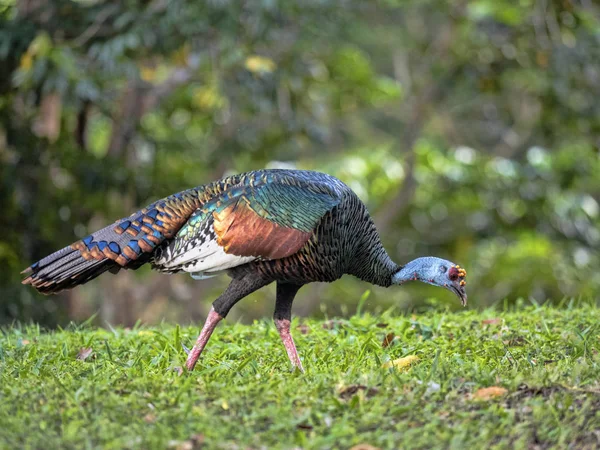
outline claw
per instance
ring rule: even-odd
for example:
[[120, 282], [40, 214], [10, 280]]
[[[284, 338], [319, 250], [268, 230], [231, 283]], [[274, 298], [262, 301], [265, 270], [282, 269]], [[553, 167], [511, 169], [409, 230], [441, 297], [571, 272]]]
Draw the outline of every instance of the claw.
[[190, 350], [190, 349], [186, 347], [182, 342], [181, 345], [183, 349], [187, 356], [188, 354], [189, 356]]

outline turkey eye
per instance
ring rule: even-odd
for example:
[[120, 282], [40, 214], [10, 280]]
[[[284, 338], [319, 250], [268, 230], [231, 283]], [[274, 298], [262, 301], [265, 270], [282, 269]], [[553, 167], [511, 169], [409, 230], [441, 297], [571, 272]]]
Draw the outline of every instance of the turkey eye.
[[443, 273], [445, 273], [447, 270], [448, 269], [444, 266], [440, 266], [440, 271]]
[[452, 267], [448, 272], [448, 278], [452, 281], [454, 281], [458, 279], [459, 278], [459, 274], [457, 269], [454, 267]]

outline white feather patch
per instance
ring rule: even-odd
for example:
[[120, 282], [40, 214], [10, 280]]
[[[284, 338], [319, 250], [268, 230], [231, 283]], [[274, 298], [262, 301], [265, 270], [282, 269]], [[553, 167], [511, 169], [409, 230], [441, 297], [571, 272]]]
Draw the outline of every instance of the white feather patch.
[[[166, 269], [177, 269], [192, 273], [198, 273], [198, 277], [202, 273], [211, 272], [213, 273], [241, 265], [256, 259], [256, 257], [251, 256], [245, 257], [228, 254], [218, 244], [215, 239], [208, 239], [199, 245], [191, 246], [184, 251], [173, 257], [175, 242], [171, 243], [165, 250], [157, 263]], [[204, 274], [208, 276], [213, 275]]]
[[183, 270], [189, 272], [201, 272], [212, 273], [221, 271], [247, 263], [256, 259], [256, 257], [250, 256], [245, 257], [228, 254], [220, 247], [217, 244], [217, 248], [209, 255], [204, 255], [196, 260], [191, 264], [187, 265]]

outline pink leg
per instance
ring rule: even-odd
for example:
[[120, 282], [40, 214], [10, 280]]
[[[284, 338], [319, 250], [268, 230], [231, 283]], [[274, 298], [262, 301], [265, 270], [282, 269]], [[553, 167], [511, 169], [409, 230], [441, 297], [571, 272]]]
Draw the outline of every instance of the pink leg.
[[289, 358], [293, 366], [297, 367], [301, 372], [305, 372], [296, 349], [296, 347], [290, 332], [290, 320], [286, 319], [275, 319], [275, 324], [285, 348]]
[[214, 329], [216, 326], [223, 318], [211, 307], [209, 314], [198, 338], [194, 346], [187, 356], [186, 366], [189, 371], [193, 370]]

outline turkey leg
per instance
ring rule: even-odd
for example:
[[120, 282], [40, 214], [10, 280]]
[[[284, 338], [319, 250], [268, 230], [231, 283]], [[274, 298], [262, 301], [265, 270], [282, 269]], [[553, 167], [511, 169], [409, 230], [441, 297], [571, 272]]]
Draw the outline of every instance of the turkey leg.
[[188, 370], [193, 370], [213, 331], [216, 326], [228, 313], [231, 308], [241, 299], [260, 288], [268, 284], [268, 282], [253, 275], [248, 275], [233, 279], [223, 294], [214, 302], [199, 336], [193, 348], [188, 353], [186, 364]]
[[291, 317], [291, 312], [293, 300], [301, 285], [288, 284], [282, 283], [277, 283], [276, 306], [275, 305], [274, 320], [275, 324], [287, 353], [289, 359], [293, 366], [298, 368], [302, 373], [304, 370], [300, 359], [292, 336], [290, 331]]
[[188, 357], [186, 363], [187, 370], [193, 370], [195, 365], [206, 345], [215, 327], [223, 319], [212, 306], [200, 334], [197, 339], [196, 343], [188, 354]]

